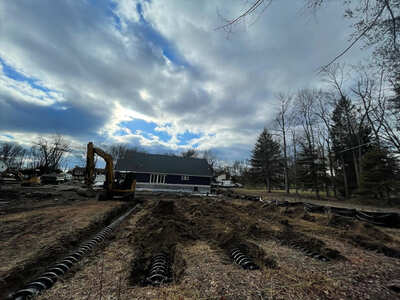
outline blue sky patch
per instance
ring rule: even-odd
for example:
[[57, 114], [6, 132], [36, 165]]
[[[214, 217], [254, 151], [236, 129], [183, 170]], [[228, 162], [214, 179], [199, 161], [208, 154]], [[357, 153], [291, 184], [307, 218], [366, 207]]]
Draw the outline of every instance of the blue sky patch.
[[162, 50], [163, 55], [169, 59], [172, 62], [177, 65], [182, 66], [188, 68], [190, 65], [182, 55], [178, 51], [173, 43], [169, 41], [164, 37], [144, 18], [143, 13], [143, 9], [141, 3], [136, 4], [136, 9], [139, 15], [139, 20], [140, 30], [144, 36], [145, 39], [149, 41]]
[[40, 80], [37, 79], [28, 77], [17, 71], [9, 65], [0, 57], [0, 65], [1, 64], [3, 69], [3, 73], [8, 77], [17, 81], [23, 82], [27, 82], [31, 87], [42, 91], [48, 93], [52, 90], [38, 84], [36, 83]]
[[[133, 121], [123, 122], [122, 121], [119, 125], [122, 127], [124, 127], [129, 129], [134, 133], [138, 130], [142, 131], [143, 136], [148, 137], [146, 138], [151, 138], [150, 134], [155, 135], [153, 136], [158, 136], [160, 140], [164, 142], [168, 142], [171, 138], [169, 134], [164, 131], [158, 131], [154, 129], [159, 126], [156, 123], [152, 122], [146, 122], [145, 120], [139, 119], [134, 119]], [[122, 136], [127, 134], [121, 130], [116, 133], [117, 134]]]
[[189, 144], [189, 142], [193, 139], [199, 138], [203, 135], [195, 133], [194, 133], [187, 131], [186, 131], [182, 134], [178, 134], [177, 137], [179, 140], [178, 145], [185, 145]]

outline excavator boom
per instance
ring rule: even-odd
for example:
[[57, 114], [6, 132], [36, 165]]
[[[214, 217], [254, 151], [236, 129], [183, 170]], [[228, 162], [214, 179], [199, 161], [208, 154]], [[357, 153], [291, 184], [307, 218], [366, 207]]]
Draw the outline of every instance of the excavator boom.
[[130, 175], [125, 177], [125, 181], [122, 185], [123, 189], [114, 182], [113, 159], [111, 155], [99, 148], [94, 147], [92, 142], [89, 142], [87, 146], [87, 157], [86, 168], [85, 181], [87, 185], [93, 185], [95, 178], [95, 154], [103, 158], [106, 163], [105, 169], [106, 181], [105, 179], [106, 198], [112, 198], [116, 194], [122, 194], [130, 196], [133, 198], [135, 190], [136, 182], [135, 176]]

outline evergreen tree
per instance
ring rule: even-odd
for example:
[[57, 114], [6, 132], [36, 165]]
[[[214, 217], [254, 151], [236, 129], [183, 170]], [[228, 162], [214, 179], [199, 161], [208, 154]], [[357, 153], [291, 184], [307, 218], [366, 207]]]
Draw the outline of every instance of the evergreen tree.
[[343, 96], [336, 104], [335, 108], [332, 115], [332, 125], [330, 129], [330, 135], [332, 139], [332, 150], [334, 157], [336, 169], [336, 184], [340, 192], [346, 197], [353, 191], [359, 187], [361, 170], [360, 163], [362, 155], [368, 151], [368, 143], [371, 142], [371, 130], [366, 124], [361, 124], [357, 117], [355, 106], [351, 102], [349, 98]]
[[363, 173], [361, 179], [361, 185], [360, 190], [362, 194], [374, 195], [375, 198], [389, 198], [391, 193], [393, 193], [398, 183], [399, 167], [397, 159], [385, 149], [374, 148], [363, 156], [362, 163]]
[[265, 127], [260, 135], [252, 152], [251, 162], [253, 175], [254, 173], [257, 177], [261, 178], [265, 185], [268, 192], [271, 192], [271, 186], [272, 182], [282, 174], [282, 159], [280, 145], [278, 142], [274, 141], [271, 135]]
[[321, 197], [319, 193], [321, 189], [322, 190], [327, 181], [327, 177], [325, 165], [317, 149], [313, 149], [309, 147], [305, 144], [302, 144], [300, 151], [298, 154], [297, 165], [297, 181], [300, 186], [304, 189], [311, 189], [315, 191], [317, 198]]

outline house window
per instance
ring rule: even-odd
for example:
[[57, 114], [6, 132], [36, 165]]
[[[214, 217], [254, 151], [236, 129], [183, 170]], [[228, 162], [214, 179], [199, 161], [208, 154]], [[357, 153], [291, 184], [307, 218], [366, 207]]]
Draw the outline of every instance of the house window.
[[150, 174], [150, 183], [165, 184], [165, 181], [166, 175], [158, 174]]
[[182, 177], [181, 175], [181, 180], [184, 181], [188, 181], [190, 178], [190, 176], [183, 175]]

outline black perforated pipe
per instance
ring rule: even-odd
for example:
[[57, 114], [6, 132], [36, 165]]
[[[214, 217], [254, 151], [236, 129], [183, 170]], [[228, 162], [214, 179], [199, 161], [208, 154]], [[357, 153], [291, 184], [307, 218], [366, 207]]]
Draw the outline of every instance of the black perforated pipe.
[[171, 281], [170, 270], [170, 264], [169, 259], [167, 254], [163, 252], [160, 253], [152, 257], [151, 263], [150, 266], [146, 280], [147, 284], [149, 284], [157, 286]]
[[87, 242], [82, 244], [76, 251], [67, 256], [62, 260], [48, 268], [45, 272], [35, 279], [27, 284], [21, 289], [15, 292], [9, 299], [20, 300], [30, 299], [45, 290], [51, 288], [58, 279], [71, 269], [73, 265], [80, 261], [83, 257], [89, 253], [100, 243], [101, 243], [109, 237], [114, 229], [127, 217], [133, 212], [134, 208], [132, 208], [98, 233], [92, 239]]
[[289, 245], [290, 246], [295, 249], [302, 252], [307, 256], [326, 262], [330, 261], [331, 260], [327, 257], [323, 256], [323, 255], [316, 252], [312, 251], [301, 245], [302, 244], [296, 241], [292, 241], [288, 243]]
[[231, 257], [233, 258], [234, 262], [241, 266], [243, 269], [255, 270], [260, 268], [240, 249], [239, 248], [235, 248], [231, 250]]

